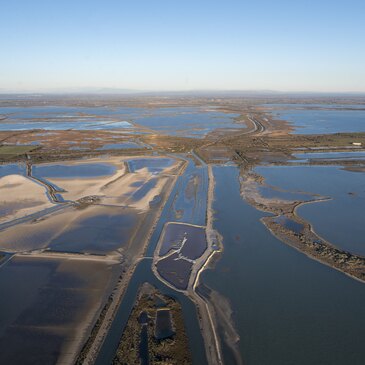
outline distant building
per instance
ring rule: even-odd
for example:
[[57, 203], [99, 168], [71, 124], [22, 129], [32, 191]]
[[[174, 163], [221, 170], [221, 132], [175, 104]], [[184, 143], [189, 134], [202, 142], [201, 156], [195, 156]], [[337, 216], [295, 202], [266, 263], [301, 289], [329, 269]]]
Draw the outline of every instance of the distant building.
[[352, 145], [355, 146], [362, 146], [362, 143], [360, 142], [352, 142]]

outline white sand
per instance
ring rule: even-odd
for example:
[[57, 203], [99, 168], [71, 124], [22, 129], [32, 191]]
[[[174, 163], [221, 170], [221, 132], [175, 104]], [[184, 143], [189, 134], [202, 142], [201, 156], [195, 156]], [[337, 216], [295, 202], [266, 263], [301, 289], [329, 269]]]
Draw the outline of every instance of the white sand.
[[53, 205], [49, 200], [46, 194], [46, 189], [42, 186], [31, 180], [21, 175], [7, 175], [7, 176], [0, 178], [0, 210], [4, 209], [8, 210], [0, 216], [0, 223], [2, 223], [23, 217], [23, 216], [31, 214], [53, 206]]

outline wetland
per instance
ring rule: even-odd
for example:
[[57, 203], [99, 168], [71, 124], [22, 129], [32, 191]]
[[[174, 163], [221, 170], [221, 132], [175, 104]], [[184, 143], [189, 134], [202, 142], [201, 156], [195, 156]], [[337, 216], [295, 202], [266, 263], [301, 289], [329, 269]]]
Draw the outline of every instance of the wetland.
[[23, 99], [0, 98], [0, 291], [6, 294], [0, 305], [0, 362], [15, 364], [79, 364], [98, 365], [127, 363], [225, 364], [274, 365], [319, 363], [324, 364], [362, 364], [365, 355], [362, 344], [365, 313], [365, 255], [364, 236], [365, 178], [364, 151], [365, 137], [364, 100], [343, 99], [335, 100], [221, 97], [131, 97], [103, 96], [71, 98], [59, 96], [39, 98], [31, 96]]

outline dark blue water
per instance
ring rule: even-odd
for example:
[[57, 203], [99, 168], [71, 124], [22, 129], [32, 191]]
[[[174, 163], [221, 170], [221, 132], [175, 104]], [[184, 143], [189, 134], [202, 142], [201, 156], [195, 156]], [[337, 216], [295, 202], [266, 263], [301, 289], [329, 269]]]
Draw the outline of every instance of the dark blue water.
[[34, 165], [32, 168], [32, 172], [35, 177], [46, 178], [88, 178], [104, 176], [108, 176], [114, 174], [116, 170], [116, 167], [110, 164], [104, 163], [84, 163], [86, 164], [68, 165], [60, 164]]
[[[364, 364], [365, 348], [363, 344], [363, 331], [365, 324], [365, 285], [310, 259], [276, 239], [263, 225], [259, 220], [264, 215], [242, 200], [238, 181], [239, 171], [234, 167], [216, 167], [214, 171], [216, 182], [216, 198], [214, 203], [215, 217], [214, 225], [223, 236], [224, 252], [214, 269], [205, 271], [202, 276], [203, 282], [229, 299], [234, 312], [233, 318], [240, 337], [239, 349], [246, 365], [296, 365], [319, 364], [323, 365]], [[224, 353], [228, 364], [233, 364], [227, 346]]]
[[143, 325], [141, 329], [140, 339], [139, 352], [139, 356], [141, 361], [141, 365], [149, 365], [149, 358], [148, 339], [148, 329], [147, 325]]
[[345, 170], [338, 166], [267, 166], [254, 169], [258, 174], [263, 175], [268, 183], [283, 189], [305, 191], [332, 198], [332, 200], [302, 206], [296, 211], [299, 215], [310, 222], [318, 234], [340, 248], [361, 255], [365, 255], [364, 229], [365, 225], [365, 216], [364, 212], [365, 202], [365, 173]]

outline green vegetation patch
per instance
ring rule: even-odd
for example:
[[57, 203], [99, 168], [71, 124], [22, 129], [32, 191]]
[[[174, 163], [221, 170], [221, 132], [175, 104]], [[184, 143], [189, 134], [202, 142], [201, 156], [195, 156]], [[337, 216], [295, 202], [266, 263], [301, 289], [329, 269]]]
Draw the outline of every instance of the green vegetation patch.
[[11, 157], [25, 154], [30, 152], [38, 148], [40, 148], [39, 147], [31, 145], [4, 145], [0, 146], [0, 157], [6, 158], [7, 157]]

